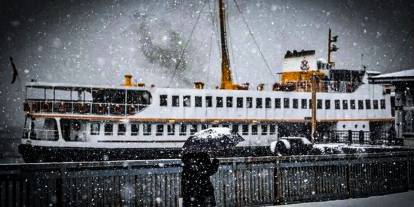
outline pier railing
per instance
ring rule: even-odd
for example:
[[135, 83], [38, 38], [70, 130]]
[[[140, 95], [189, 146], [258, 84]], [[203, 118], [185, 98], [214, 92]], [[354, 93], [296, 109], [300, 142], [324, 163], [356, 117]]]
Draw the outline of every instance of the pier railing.
[[[394, 153], [314, 156], [234, 158], [221, 158], [219, 170], [212, 178], [215, 189], [216, 201], [218, 206], [270, 205], [314, 201], [353, 198], [407, 191], [414, 188], [414, 154], [410, 152], [392, 152]], [[149, 161], [125, 161], [103, 162], [71, 163], [21, 164], [0, 165], [0, 206], [178, 206], [180, 196], [180, 181], [181, 164], [180, 160], [153, 160]]]

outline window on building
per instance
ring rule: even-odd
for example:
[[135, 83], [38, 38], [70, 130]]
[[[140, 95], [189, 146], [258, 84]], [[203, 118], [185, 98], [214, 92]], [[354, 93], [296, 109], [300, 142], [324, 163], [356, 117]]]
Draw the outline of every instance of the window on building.
[[281, 99], [279, 98], [275, 98], [275, 108], [281, 108]]
[[307, 109], [307, 99], [301, 99], [301, 108], [303, 109]]
[[368, 98], [366, 101], [365, 99], [366, 107], [364, 107], [368, 110], [369, 109], [371, 109], [371, 102]]
[[183, 97], [183, 106], [186, 107], [191, 107], [191, 96], [187, 95]]
[[147, 136], [151, 135], [151, 124], [143, 124], [143, 135]]
[[356, 105], [355, 100], [350, 100], [350, 109], [356, 109]]
[[195, 96], [195, 107], [202, 107], [202, 97], [200, 96]]
[[343, 109], [346, 110], [348, 109], [348, 100], [342, 100]]
[[167, 127], [167, 134], [170, 135], [175, 135], [175, 124], [168, 124]]
[[179, 135], [181, 136], [185, 136], [187, 131], [187, 125], [183, 124], [180, 125], [180, 130]]
[[252, 102], [253, 102], [252, 99], [253, 101], [252, 97], [247, 97], [246, 100], [246, 107], [248, 108], [252, 108], [252, 104], [253, 106]]
[[249, 133], [249, 125], [244, 124], [243, 126], [242, 124], [242, 135], [248, 135]]
[[167, 106], [168, 104], [167, 99], [167, 95], [160, 95], [160, 106]]
[[212, 124], [212, 127], [215, 128], [215, 127], [219, 127], [219, 125], [217, 124]]
[[265, 101], [265, 107], [267, 108], [271, 108], [271, 98], [266, 98]]
[[91, 130], [90, 134], [93, 135], [99, 135], [100, 133], [100, 123], [91, 123]]
[[232, 132], [238, 133], [239, 129], [239, 125], [237, 124], [233, 124], [232, 127]]
[[257, 135], [258, 133], [258, 125], [252, 125], [252, 135]]
[[290, 103], [289, 98], [284, 98], [284, 108], [290, 108], [290, 105], [289, 107]]
[[136, 123], [132, 123], [131, 126], [131, 136], [137, 136], [139, 132], [139, 124]]
[[329, 100], [325, 100], [325, 109], [330, 109], [331, 107], [331, 101]]
[[212, 97], [211, 96], [207, 96], [205, 97], [206, 103], [206, 107], [212, 107], [213, 103], [212, 105]]
[[201, 124], [201, 130], [207, 129], [208, 128], [208, 124]]
[[379, 107], [378, 100], [373, 100], [373, 109], [378, 109]]
[[335, 100], [335, 109], [340, 109], [340, 100]]
[[237, 108], [243, 108], [243, 97], [237, 97]]
[[179, 96], [172, 96], [172, 106], [175, 107], [179, 107], [180, 103], [179, 105]]
[[268, 125], [261, 125], [261, 134], [263, 135], [267, 135], [268, 133]]
[[158, 124], [156, 128], [156, 136], [162, 136], [164, 131], [164, 125], [162, 124]]
[[298, 104], [299, 106], [298, 99], [293, 99], [293, 108], [296, 109], [299, 107]]
[[107, 135], [112, 136], [113, 134], [113, 124], [111, 123], [105, 123], [104, 128], [104, 134]]
[[256, 98], [256, 108], [262, 108], [263, 107], [263, 103], [262, 98]]
[[233, 97], [226, 97], [226, 107], [228, 108], [232, 108], [233, 106]]
[[223, 107], [223, 97], [216, 97], [216, 107], [220, 108]]
[[192, 124], [190, 128], [190, 135], [194, 135], [198, 130], [198, 128], [196, 124]]
[[118, 124], [118, 133], [116, 133], [120, 136], [124, 136], [126, 133], [126, 125], [124, 124]]
[[358, 109], [364, 109], [364, 105], [363, 100], [358, 100]]
[[272, 135], [274, 135], [276, 131], [276, 126], [273, 124], [272, 124], [269, 126], [270, 130], [269, 134]]
[[385, 99], [381, 99], [380, 101], [380, 105], [381, 109], [386, 109], [386, 104]]
[[317, 99], [317, 109], [322, 109], [323, 106], [322, 105], [323, 103], [321, 99]]
[[225, 128], [230, 128], [229, 124], [222, 124], [222, 127]]

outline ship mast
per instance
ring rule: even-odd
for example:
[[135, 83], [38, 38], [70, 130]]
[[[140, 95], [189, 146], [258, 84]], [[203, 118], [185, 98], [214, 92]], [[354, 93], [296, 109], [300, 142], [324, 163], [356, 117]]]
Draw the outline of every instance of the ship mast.
[[234, 85], [232, 80], [230, 66], [230, 62], [228, 50], [227, 45], [226, 21], [225, 7], [224, 0], [219, 0], [219, 15], [220, 27], [221, 49], [221, 82], [220, 89], [234, 89]]

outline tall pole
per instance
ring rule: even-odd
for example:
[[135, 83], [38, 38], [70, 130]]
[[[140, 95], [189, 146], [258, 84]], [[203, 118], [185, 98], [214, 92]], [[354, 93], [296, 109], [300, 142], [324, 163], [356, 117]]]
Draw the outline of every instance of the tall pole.
[[225, 7], [224, 0], [219, 0], [219, 16], [220, 28], [221, 48], [221, 54], [222, 58], [221, 59], [221, 83], [220, 88], [223, 89], [232, 89], [233, 85], [232, 80], [230, 66], [230, 62], [228, 53], [227, 42], [226, 24], [225, 19], [226, 21]]
[[311, 99], [312, 103], [311, 120], [311, 142], [314, 143], [316, 138], [317, 119], [317, 101], [316, 97], [317, 85], [317, 80], [316, 71], [314, 71], [312, 75], [312, 80]]
[[331, 36], [331, 29], [329, 28], [328, 43], [328, 58], [327, 63], [330, 64], [331, 62], [331, 45], [332, 41]]

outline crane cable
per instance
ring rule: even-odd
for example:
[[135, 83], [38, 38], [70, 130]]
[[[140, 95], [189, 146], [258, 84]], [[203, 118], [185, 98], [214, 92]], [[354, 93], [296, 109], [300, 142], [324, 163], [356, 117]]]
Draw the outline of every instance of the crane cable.
[[271, 76], [275, 76], [274, 75], [266, 59], [257, 42], [255, 37], [254, 37], [253, 33], [242, 12], [239, 5], [236, 0], [233, 0], [235, 4], [237, 9], [241, 16], [243, 21], [247, 28], [249, 32], [249, 35], [252, 37], [253, 41], [257, 48], [265, 64], [268, 71], [271, 75]]
[[197, 27], [201, 14], [203, 11], [206, 4], [204, 0], [203, 3], [203, 4], [199, 13], [196, 20], [195, 24], [194, 24], [189, 36], [189, 37], [184, 46], [184, 47], [181, 52], [180, 57], [178, 60], [177, 64], [175, 66], [173, 74], [170, 79], [167, 85], [169, 88], [172, 81], [175, 77], [177, 72], [177, 70], [181, 63], [186, 50], [188, 46], [196, 27]]

